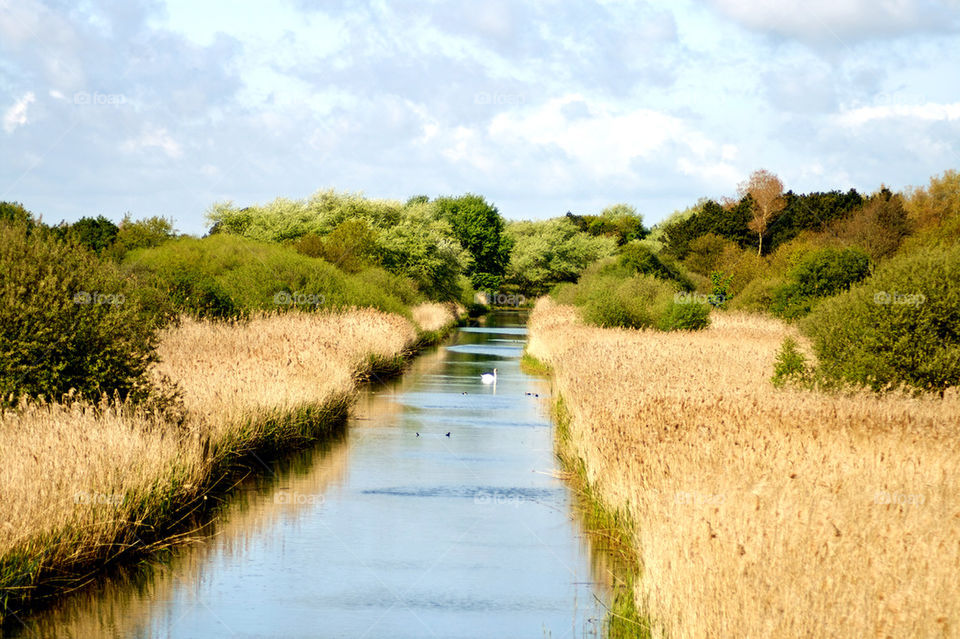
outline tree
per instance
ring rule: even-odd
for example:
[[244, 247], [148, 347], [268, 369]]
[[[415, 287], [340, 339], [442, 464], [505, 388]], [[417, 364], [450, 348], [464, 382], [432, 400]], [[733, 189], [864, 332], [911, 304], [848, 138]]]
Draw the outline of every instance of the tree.
[[435, 204], [441, 218], [448, 222], [462, 247], [472, 255], [473, 261], [467, 272], [474, 287], [478, 289], [496, 288], [504, 276], [510, 253], [510, 242], [504, 232], [505, 223], [496, 207], [488, 203], [482, 196], [467, 194], [457, 198], [445, 197], [436, 199]]
[[140, 248], [149, 248], [157, 246], [177, 236], [174, 228], [172, 219], [156, 216], [134, 221], [129, 214], [126, 214], [120, 224], [118, 232], [108, 253], [120, 261], [127, 252]]
[[576, 224], [568, 218], [562, 217], [539, 221], [509, 222], [505, 230], [513, 244], [507, 272], [507, 282], [518, 287], [524, 294], [537, 295], [545, 293], [550, 287], [559, 282], [576, 282], [581, 272], [589, 265], [599, 259], [613, 255], [616, 245], [614, 238], [605, 236], [593, 237], [577, 228]]
[[759, 243], [758, 250], [758, 255], [762, 255], [763, 245], [763, 239], [769, 225], [784, 208], [786, 204], [783, 194], [783, 183], [776, 175], [764, 169], [761, 169], [753, 172], [749, 178], [738, 186], [738, 192], [742, 199], [749, 196], [753, 203], [752, 216], [748, 224], [750, 229], [758, 234]]

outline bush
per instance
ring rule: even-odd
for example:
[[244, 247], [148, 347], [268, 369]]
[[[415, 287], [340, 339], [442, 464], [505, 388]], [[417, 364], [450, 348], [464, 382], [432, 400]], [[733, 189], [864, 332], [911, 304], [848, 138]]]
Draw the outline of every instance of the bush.
[[699, 330], [709, 327], [710, 306], [706, 304], [674, 301], [667, 308], [660, 318], [657, 326], [661, 330], [667, 331], [680, 330]]
[[308, 257], [280, 244], [258, 242], [227, 234], [217, 234], [202, 239], [181, 238], [150, 249], [128, 253], [125, 263], [132, 272], [149, 274], [156, 278], [158, 287], [169, 294], [180, 310], [201, 317], [236, 318], [251, 310], [312, 310], [358, 306], [373, 307], [389, 312], [408, 314], [408, 305], [422, 301], [422, 296], [411, 281], [375, 267], [368, 267], [354, 274], [347, 274], [322, 259]]
[[844, 249], [824, 248], [807, 255], [788, 275], [788, 281], [773, 292], [771, 310], [778, 316], [788, 319], [794, 319], [808, 314], [815, 303], [820, 299], [839, 293], [868, 275], [870, 268], [870, 259], [862, 250], [851, 248]]
[[873, 276], [842, 294], [820, 303], [801, 325], [811, 338], [819, 363], [818, 373], [825, 378], [867, 386], [877, 391], [901, 385], [924, 391], [941, 391], [960, 382], [960, 246], [947, 249], [932, 249], [896, 257], [880, 266]]
[[778, 352], [771, 382], [776, 388], [781, 388], [789, 384], [793, 384], [801, 386], [808, 386], [811, 379], [811, 374], [804, 355], [799, 349], [796, 340], [789, 336], [784, 339]]
[[619, 263], [635, 272], [675, 282], [683, 291], [692, 291], [694, 287], [691, 281], [675, 263], [669, 258], [661, 258], [648, 246], [638, 241], [633, 241], [623, 246], [619, 258]]
[[0, 403], [10, 405], [25, 397], [58, 400], [72, 389], [92, 399], [105, 393], [145, 400], [151, 391], [145, 371], [152, 361], [161, 319], [146, 312], [136, 291], [112, 262], [104, 262], [81, 246], [56, 240], [50, 232], [28, 233], [25, 225], [0, 223], [0, 269], [5, 275], [0, 281]]
[[690, 330], [702, 328], [707, 325], [705, 318], [709, 313], [709, 307], [704, 304], [677, 300], [678, 291], [675, 285], [648, 275], [629, 275], [629, 271], [615, 261], [592, 265], [576, 285], [564, 283], [554, 288], [551, 294], [559, 303], [572, 304], [579, 307], [584, 322], [604, 327], [645, 328], [658, 328], [662, 330]]

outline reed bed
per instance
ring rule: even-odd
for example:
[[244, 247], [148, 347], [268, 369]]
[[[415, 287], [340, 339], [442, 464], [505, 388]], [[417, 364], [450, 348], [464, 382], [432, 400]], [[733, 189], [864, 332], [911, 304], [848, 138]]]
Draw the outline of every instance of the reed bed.
[[[327, 435], [345, 416], [360, 380], [403, 359], [419, 342], [422, 334], [405, 318], [367, 308], [335, 313], [262, 315], [237, 324], [202, 322], [187, 319], [164, 334], [158, 350], [161, 359], [151, 372], [159, 380], [173, 381], [181, 391], [180, 420], [165, 420], [117, 403], [26, 406], [0, 413], [0, 620], [41, 587], [54, 592], [79, 584], [102, 564], [132, 549], [145, 550], [170, 542], [169, 535], [232, 464], [253, 454], [289, 449]], [[457, 318], [448, 313], [448, 325]]]
[[635, 524], [634, 543], [644, 574], [636, 583], [636, 602], [653, 623], [654, 635], [677, 637], [905, 637], [960, 636], [960, 496], [956, 474], [960, 464], [960, 398], [953, 388], [942, 399], [860, 393], [833, 395], [773, 388], [769, 381], [778, 345], [793, 330], [777, 320], [741, 314], [717, 314], [708, 330], [691, 334], [592, 328], [581, 323], [574, 309], [541, 299], [530, 320], [529, 353], [553, 368], [553, 382], [569, 416], [568, 452], [582, 460], [587, 478], [604, 504], [629, 516]]

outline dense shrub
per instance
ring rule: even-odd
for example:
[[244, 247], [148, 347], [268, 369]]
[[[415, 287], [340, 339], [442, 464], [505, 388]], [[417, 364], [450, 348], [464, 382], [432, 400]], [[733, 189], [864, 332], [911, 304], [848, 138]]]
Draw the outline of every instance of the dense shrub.
[[550, 293], [558, 302], [577, 305], [585, 322], [603, 327], [648, 328], [658, 328], [662, 330], [682, 330], [702, 328], [707, 325], [706, 317], [709, 313], [709, 306], [677, 290], [675, 285], [649, 275], [635, 275], [614, 261], [594, 265], [588, 269], [577, 284], [560, 284]]
[[663, 331], [682, 330], [698, 330], [706, 328], [709, 324], [710, 305], [691, 301], [681, 301], [675, 300], [668, 306], [659, 319], [657, 327]]
[[72, 389], [91, 398], [104, 393], [143, 399], [150, 393], [145, 370], [152, 361], [157, 331], [163, 318], [145, 312], [139, 294], [113, 263], [99, 260], [93, 253], [78, 245], [59, 241], [50, 233], [28, 233], [24, 224], [0, 223], [0, 349], [0, 402], [10, 404], [23, 397], [42, 397], [55, 400]]
[[940, 390], [960, 384], [960, 246], [947, 249], [931, 249], [897, 257], [881, 265], [873, 276], [842, 294], [820, 303], [801, 326], [811, 338], [819, 363], [818, 373], [824, 378], [850, 382], [880, 390], [901, 384], [920, 390]]
[[824, 248], [807, 255], [788, 275], [787, 282], [776, 289], [772, 297], [771, 309], [776, 315], [789, 319], [797, 318], [807, 314], [818, 300], [838, 293], [866, 277], [870, 270], [870, 259], [862, 250], [851, 248], [844, 249]]
[[660, 279], [674, 281], [683, 291], [691, 291], [694, 287], [691, 281], [684, 273], [670, 258], [658, 256], [649, 246], [637, 241], [633, 241], [622, 246], [618, 262], [636, 273], [649, 275]]
[[216, 234], [203, 239], [181, 238], [151, 249], [132, 251], [124, 262], [132, 272], [155, 277], [160, 288], [168, 292], [180, 310], [202, 317], [237, 317], [251, 310], [313, 310], [354, 306], [369, 306], [406, 315], [408, 305], [423, 299], [410, 281], [375, 267], [369, 267], [354, 274], [347, 274], [324, 260], [306, 256], [279, 244], [258, 242], [227, 234]]

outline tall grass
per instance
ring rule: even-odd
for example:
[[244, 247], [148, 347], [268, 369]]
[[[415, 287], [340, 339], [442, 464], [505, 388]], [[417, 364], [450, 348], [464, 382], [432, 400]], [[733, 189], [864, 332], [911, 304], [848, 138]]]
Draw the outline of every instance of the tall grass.
[[[186, 320], [163, 333], [158, 349], [159, 361], [149, 374], [173, 382], [182, 390], [177, 420], [145, 415], [128, 404], [25, 405], [0, 413], [0, 619], [39, 591], [56, 590], [82, 582], [90, 572], [120, 556], [168, 543], [180, 520], [202, 505], [203, 499], [234, 463], [254, 455], [290, 449], [330, 434], [343, 420], [359, 380], [377, 371], [382, 362], [396, 362], [418, 344], [421, 335], [406, 318], [369, 308], [333, 313], [292, 313], [255, 316], [243, 324]], [[439, 323], [437, 309], [427, 314]], [[456, 318], [449, 312], [447, 324]]]
[[953, 388], [942, 399], [891, 394], [879, 397], [871, 393], [835, 395], [776, 390], [768, 383], [779, 344], [795, 331], [777, 320], [733, 313], [719, 315], [709, 329], [695, 334], [603, 329], [583, 325], [573, 308], [542, 300], [531, 317], [528, 351], [553, 369], [555, 387], [568, 408], [570, 453], [583, 460], [585, 476], [609, 510], [625, 512], [637, 524], [632, 538], [644, 572], [635, 591], [637, 606], [654, 622], [654, 632], [676, 637], [775, 637], [948, 636], [958, 634], [960, 611], [960, 502], [955, 477], [960, 461], [960, 398]]

